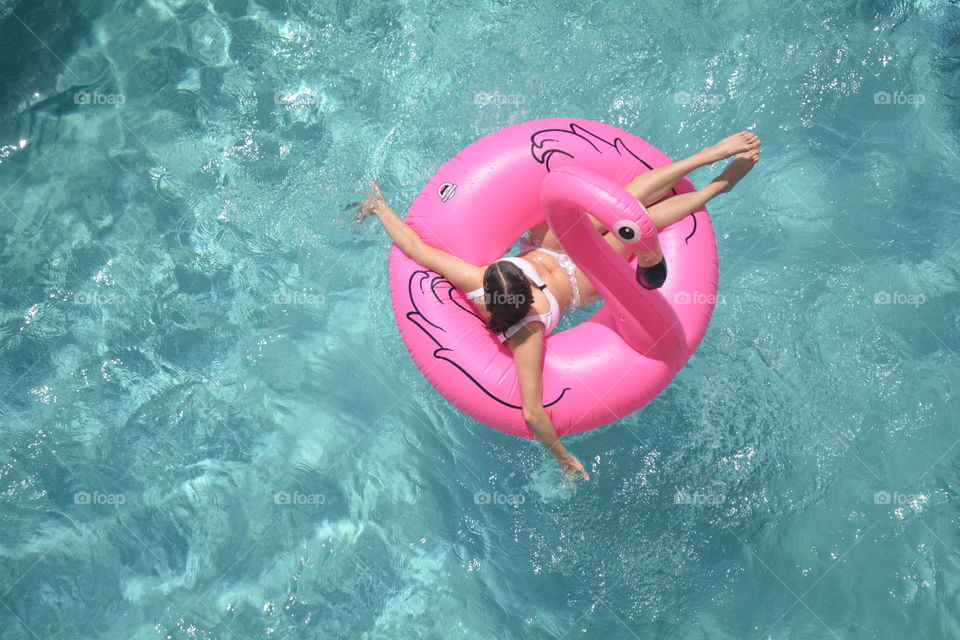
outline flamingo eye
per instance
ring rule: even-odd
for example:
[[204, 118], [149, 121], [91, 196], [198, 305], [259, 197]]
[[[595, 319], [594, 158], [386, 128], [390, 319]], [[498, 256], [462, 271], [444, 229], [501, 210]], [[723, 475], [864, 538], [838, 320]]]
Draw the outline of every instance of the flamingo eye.
[[629, 220], [622, 220], [617, 222], [616, 222], [613, 229], [616, 234], [616, 237], [627, 244], [635, 244], [641, 240], [641, 232], [637, 224]]

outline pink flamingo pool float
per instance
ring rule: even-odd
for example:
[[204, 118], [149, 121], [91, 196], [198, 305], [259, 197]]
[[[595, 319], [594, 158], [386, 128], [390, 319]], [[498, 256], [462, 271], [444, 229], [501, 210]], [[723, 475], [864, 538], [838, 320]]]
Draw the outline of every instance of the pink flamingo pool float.
[[[701, 343], [714, 309], [719, 276], [716, 240], [707, 210], [702, 209], [657, 232], [644, 207], [622, 187], [642, 172], [671, 163], [661, 151], [638, 137], [610, 125], [581, 119], [549, 118], [513, 125], [477, 140], [444, 165], [416, 198], [405, 220], [425, 242], [481, 267], [502, 256], [525, 231], [546, 220], [565, 250], [599, 290], [604, 302], [593, 316], [573, 328], [548, 334], [544, 341], [543, 404], [560, 435], [574, 434], [614, 422], [641, 408], [667, 386]], [[521, 437], [533, 437], [522, 417], [519, 382], [511, 352], [492, 334], [463, 293], [437, 273], [414, 262], [394, 245], [390, 255], [391, 299], [400, 334], [417, 367], [438, 392], [462, 412], [488, 426]], [[639, 251], [659, 246], [669, 271], [658, 289], [639, 279], [635, 255], [627, 261], [617, 254], [591, 225], [586, 211]], [[693, 184], [684, 178], [673, 193], [694, 191]]]

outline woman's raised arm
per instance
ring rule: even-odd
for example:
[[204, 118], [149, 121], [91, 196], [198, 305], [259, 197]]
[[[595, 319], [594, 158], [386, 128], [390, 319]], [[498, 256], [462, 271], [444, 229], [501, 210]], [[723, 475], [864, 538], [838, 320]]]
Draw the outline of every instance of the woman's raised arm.
[[483, 270], [479, 267], [425, 243], [410, 226], [393, 211], [387, 203], [376, 181], [372, 179], [371, 183], [374, 193], [361, 202], [357, 217], [359, 223], [368, 215], [375, 215], [381, 222], [393, 240], [404, 253], [419, 264], [442, 275], [455, 287], [466, 293], [482, 286]]
[[383, 196], [376, 180], [371, 180], [371, 187], [375, 191], [360, 203], [356, 221], [361, 222], [369, 215], [374, 215], [378, 218], [393, 240], [404, 253], [413, 258], [412, 254], [418, 252], [419, 245], [423, 244], [422, 240], [409, 225], [393, 212]]

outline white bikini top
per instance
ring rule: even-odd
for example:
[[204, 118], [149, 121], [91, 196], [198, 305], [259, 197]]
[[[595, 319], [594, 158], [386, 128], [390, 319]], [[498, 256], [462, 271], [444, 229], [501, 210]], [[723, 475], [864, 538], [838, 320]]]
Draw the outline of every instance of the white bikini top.
[[[550, 309], [549, 313], [526, 316], [499, 334], [498, 334], [501, 344], [511, 337], [521, 328], [530, 322], [539, 321], [543, 323], [548, 334], [555, 328], [560, 316], [558, 302], [536, 270], [529, 262], [518, 257], [504, 257], [494, 262], [508, 261], [518, 266], [528, 278], [532, 280], [540, 290], [544, 292], [550, 304]], [[466, 294], [467, 299], [473, 299], [484, 294], [484, 289], [481, 287]]]

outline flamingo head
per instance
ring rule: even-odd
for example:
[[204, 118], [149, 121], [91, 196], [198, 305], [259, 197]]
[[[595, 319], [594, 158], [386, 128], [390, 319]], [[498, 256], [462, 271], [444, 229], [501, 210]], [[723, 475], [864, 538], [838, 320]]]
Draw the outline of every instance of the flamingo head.
[[630, 247], [637, 257], [637, 267], [636, 276], [637, 282], [647, 289], [653, 289], [660, 288], [666, 280], [666, 263], [659, 242], [656, 229], [648, 216], [644, 225], [638, 225], [634, 220], [623, 219], [616, 222], [611, 230], [621, 242]]

